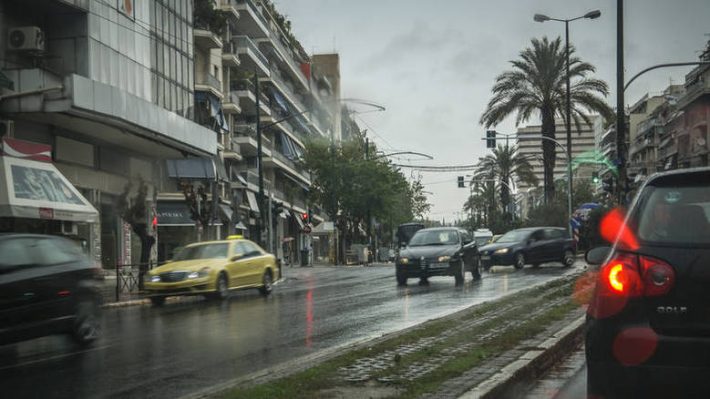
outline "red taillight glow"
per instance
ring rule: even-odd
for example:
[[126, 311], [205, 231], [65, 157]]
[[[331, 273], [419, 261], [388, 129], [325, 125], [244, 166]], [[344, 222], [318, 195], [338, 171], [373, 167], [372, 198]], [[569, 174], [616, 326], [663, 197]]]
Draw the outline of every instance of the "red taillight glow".
[[675, 271], [669, 264], [661, 260], [645, 256], [625, 253], [619, 253], [608, 263], [600, 269], [598, 282], [587, 313], [596, 318], [606, 318], [617, 314], [625, 308], [629, 298], [645, 296], [658, 296], [667, 294], [675, 284]]
[[624, 287], [623, 264], [618, 263], [610, 267], [608, 277], [608, 282], [612, 289], [620, 293], [624, 293]]
[[62, 290], [57, 293], [59, 297], [67, 297], [71, 295], [71, 292], [68, 290]]
[[601, 236], [608, 242], [614, 244], [617, 240], [628, 249], [635, 250], [639, 248], [638, 240], [633, 232], [625, 223], [625, 214], [621, 209], [615, 208], [603, 217], [600, 223], [599, 228]]

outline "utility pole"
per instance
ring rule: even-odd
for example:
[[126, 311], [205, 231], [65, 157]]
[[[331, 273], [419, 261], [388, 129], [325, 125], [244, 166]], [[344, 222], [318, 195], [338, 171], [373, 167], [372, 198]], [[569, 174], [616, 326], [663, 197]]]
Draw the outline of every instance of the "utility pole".
[[[566, 133], [567, 155], [568, 160], [572, 160], [572, 149], [571, 126], [571, 106], [570, 71], [570, 54], [569, 31], [569, 20], [565, 20], [565, 29], [566, 51]], [[572, 200], [572, 179], [570, 174], [568, 184], [569, 197], [570, 203]]]
[[[369, 204], [368, 205], [366, 216], [367, 218], [366, 224], [367, 228], [368, 256], [369, 258], [369, 254], [370, 248], [372, 244], [371, 235], [371, 212]], [[369, 139], [367, 136], [365, 139], [365, 160], [369, 162]], [[369, 259], [367, 259], [368, 264], [369, 263]]]
[[623, 0], [617, 0], [617, 88], [616, 131], [616, 145], [618, 165], [618, 172], [617, 197], [620, 204], [623, 203], [624, 197], [627, 190], [626, 146], [626, 141], [625, 137], [626, 131], [626, 126], [624, 92], [624, 68], [623, 11]]
[[254, 72], [255, 90], [256, 125], [257, 147], [257, 160], [258, 182], [258, 187], [259, 191], [258, 196], [259, 216], [257, 219], [257, 241], [260, 245], [264, 245], [262, 234], [265, 216], [264, 203], [264, 183], [262, 159], [262, 136], [260, 120], [260, 84], [258, 74], [255, 68]]

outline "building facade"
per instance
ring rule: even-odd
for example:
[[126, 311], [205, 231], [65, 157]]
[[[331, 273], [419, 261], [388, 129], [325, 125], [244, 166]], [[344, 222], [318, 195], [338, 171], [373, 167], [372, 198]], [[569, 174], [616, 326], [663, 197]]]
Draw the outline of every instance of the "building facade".
[[[128, 198], [134, 198], [141, 183], [147, 184], [146, 221], [157, 241], [152, 258], [159, 261], [169, 260], [180, 247], [197, 240], [222, 238], [235, 233], [249, 236], [286, 261], [297, 262], [301, 249], [313, 247], [304, 223], [322, 221], [317, 204], [308, 204], [307, 196], [312, 180], [301, 161], [307, 139], [341, 140], [341, 118], [339, 60], [337, 54], [309, 56], [290, 31], [290, 24], [268, 0], [158, 0], [147, 2], [112, 2], [81, 0], [57, 0], [38, 3], [30, 12], [22, 0], [10, 0], [0, 3], [0, 25], [9, 27], [0, 31], [0, 51], [4, 56], [0, 71], [0, 135], [51, 146], [52, 162], [100, 213], [99, 222], [74, 225], [69, 231], [87, 243], [90, 253], [107, 268], [135, 263], [139, 243], [115, 207], [126, 187], [130, 187]], [[261, 166], [258, 161], [257, 131], [262, 135]], [[258, 170], [262, 169], [263, 181], [261, 188]]]

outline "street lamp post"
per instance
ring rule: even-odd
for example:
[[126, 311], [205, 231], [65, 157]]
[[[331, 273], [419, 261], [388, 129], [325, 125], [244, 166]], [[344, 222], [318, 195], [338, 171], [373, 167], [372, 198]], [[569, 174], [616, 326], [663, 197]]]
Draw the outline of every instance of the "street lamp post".
[[[535, 22], [557, 21], [565, 23], [565, 41], [566, 63], [566, 108], [565, 112], [566, 118], [566, 132], [567, 154], [568, 161], [572, 158], [571, 149], [572, 151], [571, 132], [571, 100], [570, 77], [570, 55], [569, 32], [569, 22], [570, 22], [580, 19], [595, 19], [600, 17], [601, 13], [598, 9], [587, 13], [585, 15], [569, 19], [562, 19], [552, 18], [542, 14], [534, 14], [534, 20]], [[571, 179], [570, 181], [570, 194], [571, 192]]]

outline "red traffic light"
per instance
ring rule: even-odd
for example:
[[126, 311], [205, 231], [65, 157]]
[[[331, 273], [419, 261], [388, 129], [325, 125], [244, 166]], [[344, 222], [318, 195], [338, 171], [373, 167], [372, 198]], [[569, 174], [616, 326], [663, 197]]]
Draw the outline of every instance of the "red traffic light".
[[303, 220], [306, 221], [307, 221], [309, 217], [308, 213], [304, 213], [301, 215]]

